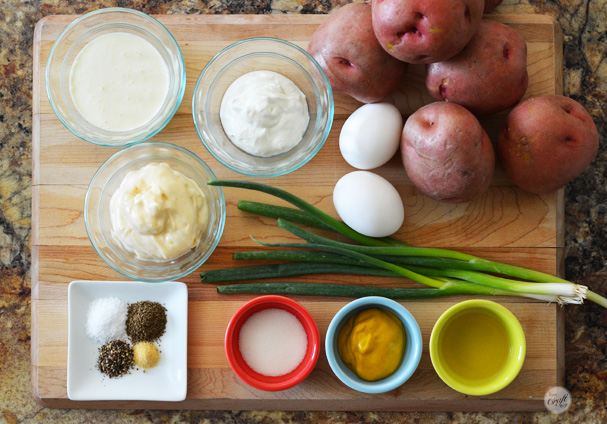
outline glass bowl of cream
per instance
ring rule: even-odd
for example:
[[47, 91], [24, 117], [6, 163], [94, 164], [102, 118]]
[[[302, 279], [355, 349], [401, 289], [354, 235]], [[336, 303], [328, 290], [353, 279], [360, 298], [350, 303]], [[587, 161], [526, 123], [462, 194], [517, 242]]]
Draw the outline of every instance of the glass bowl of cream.
[[218, 52], [201, 72], [194, 90], [192, 102], [193, 120], [201, 142], [213, 157], [229, 169], [244, 175], [256, 177], [270, 177], [283, 175], [298, 169], [312, 159], [321, 148], [329, 135], [333, 120], [334, 106], [332, 90], [324, 72], [318, 63], [302, 48], [290, 42], [274, 38], [250, 38], [235, 43]]
[[216, 178], [211, 169], [199, 157], [188, 150], [172, 144], [160, 142], [146, 142], [118, 151], [103, 164], [92, 178], [85, 197], [84, 218], [87, 233], [93, 247], [102, 260], [114, 270], [130, 279], [147, 282], [161, 282], [175, 280], [187, 275], [201, 266], [210, 256], [219, 242], [223, 231], [226, 217], [225, 200], [221, 188], [207, 185], [206, 181]]
[[46, 67], [46, 88], [51, 107], [60, 121], [77, 137], [97, 145], [117, 147], [129, 146], [148, 139], [160, 131], [171, 119], [179, 107], [185, 91], [186, 75], [184, 59], [177, 41], [161, 23], [147, 14], [126, 8], [105, 8], [84, 15], [73, 22], [59, 35], [50, 52]]

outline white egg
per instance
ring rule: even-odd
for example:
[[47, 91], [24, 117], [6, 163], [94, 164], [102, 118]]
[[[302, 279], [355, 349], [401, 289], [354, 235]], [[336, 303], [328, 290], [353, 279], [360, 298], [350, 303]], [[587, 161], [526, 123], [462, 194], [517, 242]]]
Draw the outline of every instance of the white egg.
[[367, 171], [354, 171], [342, 177], [334, 187], [333, 200], [335, 208], [340, 217], [348, 226], [362, 234], [373, 237], [381, 237], [388, 236], [399, 230], [404, 220], [404, 208], [400, 195], [393, 185], [381, 176]]
[[403, 119], [398, 109], [390, 103], [373, 103], [364, 105], [351, 114], [344, 124], [340, 132], [339, 145], [342, 156], [353, 167], [366, 170], [375, 168], [384, 164], [392, 158], [398, 149], [404, 124]]

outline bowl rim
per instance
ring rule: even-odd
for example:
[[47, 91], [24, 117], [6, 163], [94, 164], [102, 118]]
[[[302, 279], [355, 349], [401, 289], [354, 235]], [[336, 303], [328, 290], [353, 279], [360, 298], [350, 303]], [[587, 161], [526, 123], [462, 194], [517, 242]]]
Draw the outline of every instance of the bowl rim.
[[[214, 159], [227, 168], [240, 174], [253, 177], [274, 177], [284, 175], [292, 172], [303, 166], [315, 157], [327, 140], [331, 130], [334, 118], [334, 100], [332, 87], [326, 74], [323, 69], [313, 56], [309, 54], [306, 50], [287, 40], [275, 37], [249, 37], [235, 42], [225, 47], [218, 52], [213, 57], [204, 67], [199, 75], [193, 90], [192, 101], [192, 116], [195, 128], [199, 139], [207, 151], [212, 155]], [[294, 164], [285, 170], [277, 171], [270, 169], [264, 172], [247, 171], [227, 163], [218, 155], [214, 151], [209, 145], [202, 133], [196, 118], [196, 112], [198, 105], [196, 94], [204, 79], [208, 76], [210, 68], [227, 52], [232, 49], [242, 45], [261, 41], [266, 41], [279, 43], [294, 49], [307, 57], [317, 70], [326, 88], [326, 92], [329, 102], [327, 113], [327, 123], [322, 133], [321, 140], [303, 161]]]
[[[68, 130], [77, 137], [92, 144], [107, 147], [128, 147], [149, 139], [159, 133], [173, 118], [180, 106], [184, 96], [186, 87], [186, 69], [184, 57], [178, 42], [165, 25], [155, 18], [145, 13], [134, 9], [119, 7], [108, 7], [89, 12], [79, 17], [69, 24], [59, 35], [53, 44], [48, 56], [45, 69], [45, 86], [50, 105], [55, 115]], [[65, 37], [72, 30], [83, 21], [93, 16], [113, 12], [120, 12], [135, 15], [155, 24], [158, 28], [166, 33], [177, 51], [177, 56], [181, 66], [181, 83], [176, 96], [176, 103], [173, 111], [165, 118], [163, 123], [155, 130], [149, 133], [146, 133], [132, 140], [123, 142], [113, 143], [108, 143], [88, 138], [79, 131], [72, 127], [58, 109], [51, 93], [51, 86], [50, 82], [53, 77], [50, 71], [50, 65], [53, 58], [60, 43]], [[127, 131], [115, 131], [116, 134], [131, 132], [133, 130]]]
[[[350, 302], [341, 308], [335, 315], [329, 325], [325, 340], [325, 350], [329, 364], [335, 375], [347, 386], [360, 392], [373, 394], [382, 393], [392, 390], [402, 385], [413, 375], [419, 364], [422, 354], [422, 337], [420, 328], [414, 316], [401, 304], [395, 300], [379, 296], [366, 296]], [[400, 319], [405, 328], [407, 345], [412, 346], [409, 356], [403, 356], [403, 360], [400, 366], [393, 374], [380, 380], [367, 382], [361, 379], [354, 379], [344, 372], [344, 366], [335, 347], [337, 337], [345, 322], [353, 313], [375, 307], [391, 311]]]
[[[319, 358], [321, 342], [318, 327], [314, 319], [308, 310], [297, 301], [281, 295], [260, 295], [246, 302], [234, 312], [227, 325], [224, 340], [224, 351], [229, 364], [234, 373], [243, 381], [254, 388], [266, 391], [279, 391], [288, 389], [300, 383], [312, 372]], [[249, 374], [236, 356], [237, 337], [243, 324], [251, 315], [265, 309], [271, 309], [272, 307], [285, 306], [285, 308], [279, 308], [291, 313], [301, 322], [308, 337], [308, 344], [305, 357], [295, 370], [283, 375], [273, 377], [263, 376], [267, 381], [262, 381]], [[248, 315], [246, 314], [257, 306], [261, 308]], [[303, 364], [302, 368], [298, 372], [297, 369]], [[267, 304], [268, 307], [261, 307]], [[243, 358], [242, 363], [246, 364]]]
[[[516, 316], [505, 306], [493, 301], [482, 299], [472, 299], [456, 303], [443, 312], [436, 322], [432, 330], [429, 343], [430, 356], [433, 367], [443, 382], [453, 389], [464, 394], [476, 396], [484, 396], [500, 391], [511, 383], [519, 373], [523, 366], [526, 354], [526, 340], [523, 328]], [[476, 309], [485, 311], [498, 319], [508, 333], [513, 351], [510, 355], [506, 364], [503, 369], [490, 379], [479, 385], [468, 384], [447, 371], [446, 367], [441, 361], [438, 346], [440, 336], [451, 319], [459, 315]]]
[[211, 168], [197, 155], [187, 149], [171, 143], [156, 141], [149, 141], [120, 150], [109, 157], [97, 170], [91, 179], [85, 195], [84, 214], [85, 227], [88, 239], [92, 247], [105, 264], [118, 273], [132, 280], [150, 283], [158, 283], [176, 280], [188, 275], [203, 264], [209, 258], [216, 248], [223, 234], [226, 218], [226, 210], [225, 197], [221, 188], [217, 189], [218, 198], [213, 200], [219, 201], [220, 207], [220, 212], [218, 220], [217, 236], [213, 239], [213, 244], [206, 254], [184, 271], [171, 275], [154, 278], [142, 278], [125, 271], [118, 267], [110, 261], [93, 241], [90, 225], [90, 219], [88, 211], [92, 186], [103, 170], [110, 165], [114, 161], [132, 150], [150, 147], [162, 147], [177, 150], [185, 154], [201, 165], [204, 170], [210, 175], [207, 180], [216, 178]]

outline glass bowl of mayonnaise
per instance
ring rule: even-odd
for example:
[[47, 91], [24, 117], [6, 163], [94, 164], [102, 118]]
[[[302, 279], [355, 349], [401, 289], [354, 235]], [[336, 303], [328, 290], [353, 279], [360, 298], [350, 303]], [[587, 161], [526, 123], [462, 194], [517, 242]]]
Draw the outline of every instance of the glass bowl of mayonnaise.
[[194, 124], [202, 143], [212, 156], [226, 167], [241, 174], [256, 177], [270, 177], [283, 175], [298, 169], [312, 159], [324, 144], [332, 127], [334, 108], [332, 89], [322, 68], [304, 49], [290, 42], [274, 38], [250, 38], [235, 43], [218, 52], [201, 72], [193, 93], [192, 107]]
[[160, 282], [176, 280], [189, 274], [203, 264], [213, 252], [220, 240], [224, 227], [226, 215], [225, 199], [221, 188], [207, 185], [206, 181], [216, 178], [213, 172], [199, 157], [188, 150], [176, 145], [160, 142], [146, 142], [121, 150], [109, 158], [98, 170], [91, 180], [85, 199], [84, 215], [86, 230], [92, 245], [102, 260], [114, 270], [130, 279], [147, 282]]
[[184, 59], [177, 41], [161, 23], [145, 13], [125, 8], [105, 8], [84, 15], [66, 27], [56, 40], [50, 52], [46, 67], [46, 88], [51, 107], [60, 121], [77, 137], [97, 145], [117, 147], [129, 146], [150, 138], [160, 131], [171, 119], [179, 107], [185, 91], [186, 75]]

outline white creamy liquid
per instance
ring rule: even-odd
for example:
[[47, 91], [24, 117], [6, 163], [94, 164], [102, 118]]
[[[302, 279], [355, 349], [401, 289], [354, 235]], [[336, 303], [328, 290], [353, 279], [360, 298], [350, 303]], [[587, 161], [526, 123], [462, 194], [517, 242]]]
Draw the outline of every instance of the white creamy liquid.
[[234, 81], [228, 88], [223, 96], [220, 108], [220, 119], [226, 134], [235, 145], [244, 151], [255, 156], [267, 157], [286, 152], [296, 146], [302, 139], [309, 121], [309, 113], [304, 93], [289, 79], [280, 74], [270, 71], [254, 71], [243, 75]]
[[166, 260], [176, 258], [198, 245], [201, 236], [207, 225], [208, 214], [204, 193], [195, 182], [178, 171], [173, 170], [167, 163], [150, 163], [142, 168], [127, 173], [120, 186], [112, 196], [110, 203], [111, 233], [113, 238], [127, 250], [135, 254], [137, 258], [147, 260]]
[[167, 96], [169, 87], [169, 74], [168, 69], [159, 51], [149, 42], [143, 38], [129, 33], [118, 32], [100, 36], [87, 44], [77, 56], [71, 70], [69, 87], [71, 95], [76, 107], [83, 117], [93, 125], [109, 131], [128, 131], [144, 125], [158, 113]]

